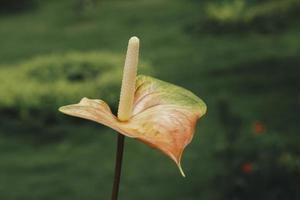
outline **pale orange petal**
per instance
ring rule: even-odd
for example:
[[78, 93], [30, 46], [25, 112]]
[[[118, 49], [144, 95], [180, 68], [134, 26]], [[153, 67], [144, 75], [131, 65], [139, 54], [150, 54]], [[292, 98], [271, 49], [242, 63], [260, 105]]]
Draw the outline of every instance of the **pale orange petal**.
[[184, 149], [191, 141], [193, 137], [197, 120], [206, 113], [206, 106], [202, 100], [189, 91], [175, 85], [161, 81], [157, 79], [145, 76], [138, 76], [136, 82], [136, 86], [133, 115], [128, 122], [121, 122], [112, 114], [107, 104], [101, 100], [92, 100], [85, 98], [80, 101], [80, 103], [62, 107], [60, 111], [70, 115], [92, 120], [110, 127], [119, 132], [129, 137], [135, 138], [161, 151], [172, 159], [177, 165], [184, 177], [180, 162]]
[[127, 131], [135, 134], [136, 138], [151, 146], [160, 150], [174, 160], [182, 172], [180, 162], [184, 149], [191, 141], [193, 137], [197, 120], [206, 113], [206, 106], [202, 100], [189, 91], [177, 86], [146, 76], [139, 76], [137, 80], [134, 107], [134, 114], [129, 123], [124, 125]]
[[81, 118], [90, 120], [107, 126], [129, 137], [136, 137], [134, 134], [125, 132], [123, 127], [125, 123], [124, 122], [120, 122], [112, 113], [109, 107], [104, 101], [97, 99], [89, 99], [85, 97], [77, 104], [73, 104], [65, 106], [60, 107], [59, 110], [60, 111], [65, 114]]

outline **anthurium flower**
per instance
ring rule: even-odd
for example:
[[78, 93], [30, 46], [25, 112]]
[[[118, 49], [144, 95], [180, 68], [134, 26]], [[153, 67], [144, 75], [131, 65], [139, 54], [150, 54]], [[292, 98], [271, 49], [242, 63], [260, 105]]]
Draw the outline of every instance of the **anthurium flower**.
[[103, 100], [83, 98], [79, 103], [61, 107], [59, 110], [66, 114], [94, 121], [98, 123], [103, 124], [130, 138], [134, 138], [143, 142], [148, 145], [161, 151], [173, 160], [177, 165], [184, 176], [180, 161], [185, 148], [192, 140], [195, 130], [197, 120], [206, 113], [206, 106], [204, 102], [190, 91], [180, 87], [148, 76], [140, 75], [136, 77], [136, 70], [138, 59], [139, 41], [137, 37], [132, 37], [129, 41], [123, 76], [118, 116], [114, 116], [109, 107]]
[[184, 148], [191, 142], [194, 133], [197, 120], [206, 113], [206, 106], [202, 100], [188, 90], [160, 80], [147, 76], [139, 75], [136, 80], [133, 111], [133, 115], [128, 121], [124, 122], [120, 121], [117, 117], [113, 115], [109, 107], [104, 101], [92, 99], [84, 98], [77, 104], [69, 105], [61, 107], [60, 111], [66, 114], [94, 121], [105, 125], [113, 129], [126, 136], [137, 139], [161, 151], [172, 159], [178, 166], [181, 171], [180, 162]]

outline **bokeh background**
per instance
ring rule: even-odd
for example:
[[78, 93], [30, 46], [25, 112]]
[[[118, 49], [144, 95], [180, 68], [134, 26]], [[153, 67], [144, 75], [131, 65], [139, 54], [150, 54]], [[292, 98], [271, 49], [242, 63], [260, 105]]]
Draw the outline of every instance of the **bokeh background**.
[[78, 102], [83, 96], [105, 99], [115, 112], [119, 96], [122, 69], [128, 40], [133, 34], [141, 38], [141, 59], [139, 71], [190, 89], [208, 104], [208, 113], [199, 122], [194, 139], [185, 152], [182, 164], [188, 178], [182, 178], [173, 162], [159, 152], [131, 139], [126, 139], [123, 171], [120, 192], [120, 199], [164, 200], [168, 199], [181, 200], [251, 200], [300, 200], [300, 127], [300, 0], [294, 0], [135, 0], [0, 0], [0, 200], [55, 200], [110, 199], [115, 157], [116, 132], [96, 123], [65, 116], [57, 111], [58, 106]]

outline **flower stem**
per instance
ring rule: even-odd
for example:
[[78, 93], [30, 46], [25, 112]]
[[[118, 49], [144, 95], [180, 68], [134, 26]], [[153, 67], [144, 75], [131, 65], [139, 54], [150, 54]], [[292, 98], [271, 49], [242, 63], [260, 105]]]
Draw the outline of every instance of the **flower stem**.
[[116, 159], [115, 164], [115, 170], [113, 186], [112, 191], [112, 195], [111, 199], [113, 200], [117, 200], [118, 198], [119, 186], [121, 173], [122, 163], [123, 156], [124, 144], [124, 139], [125, 139], [124, 135], [120, 134], [118, 134], [117, 145]]
[[[128, 45], [123, 73], [122, 86], [121, 85], [120, 99], [118, 111], [118, 119], [121, 121], [128, 121], [132, 114], [134, 97], [137, 69], [139, 50], [139, 39], [136, 37], [131, 37], [128, 43]], [[112, 200], [117, 200], [118, 198], [119, 186], [121, 175], [122, 163], [124, 147], [124, 139], [125, 139], [124, 135], [118, 134], [117, 148], [115, 166], [115, 171], [113, 187], [112, 192]]]

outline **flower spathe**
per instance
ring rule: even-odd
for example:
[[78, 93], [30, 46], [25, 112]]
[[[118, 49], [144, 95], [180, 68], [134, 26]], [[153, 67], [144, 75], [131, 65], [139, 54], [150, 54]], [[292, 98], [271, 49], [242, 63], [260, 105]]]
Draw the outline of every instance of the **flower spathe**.
[[78, 104], [74, 104], [61, 107], [59, 110], [64, 113], [69, 115], [91, 120], [105, 125], [113, 129], [126, 136], [137, 139], [145, 143], [154, 148], [158, 149], [171, 158], [178, 166], [183, 176], [185, 176], [181, 168], [180, 162], [182, 155], [184, 149], [191, 141], [194, 134], [197, 120], [206, 113], [206, 106], [204, 102], [191, 92], [183, 88], [148, 76], [140, 75], [136, 78], [136, 83], [132, 116], [128, 121], [124, 122], [119, 121], [117, 117], [113, 115], [108, 105], [102, 100], [83, 98]]

